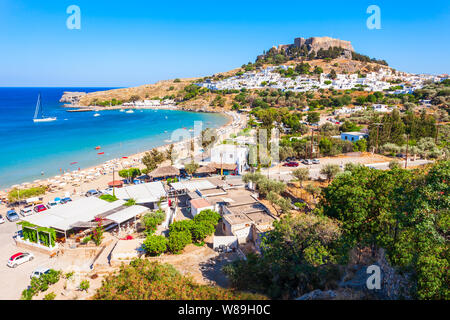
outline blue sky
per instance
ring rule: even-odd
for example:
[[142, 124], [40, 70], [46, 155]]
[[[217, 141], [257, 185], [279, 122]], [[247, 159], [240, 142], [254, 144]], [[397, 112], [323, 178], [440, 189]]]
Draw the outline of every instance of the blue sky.
[[[375, 0], [331, 1], [252, 1], [151, 1], [99, 1], [72, 0], [68, 1], [0, 0], [0, 86], [133, 86], [179, 77], [205, 76], [235, 68], [255, 59], [258, 54], [274, 45], [292, 43], [295, 37], [328, 36], [351, 41], [356, 51], [370, 56], [387, 60], [392, 67], [404, 71], [419, 73], [450, 73], [450, 1], [421, 1], [412, 0], [382, 1]], [[377, 4], [381, 10], [382, 30], [369, 30], [366, 26], [367, 6]], [[66, 29], [67, 9], [69, 5], [78, 5], [81, 10], [81, 30]]]

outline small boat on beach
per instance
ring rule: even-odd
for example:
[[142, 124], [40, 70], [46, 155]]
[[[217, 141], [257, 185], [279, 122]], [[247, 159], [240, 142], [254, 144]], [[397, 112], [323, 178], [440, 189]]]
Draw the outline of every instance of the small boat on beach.
[[43, 113], [43, 109], [41, 101], [41, 94], [39, 94], [35, 110], [35, 112], [33, 120], [35, 123], [44, 122], [50, 122], [55, 121], [58, 119], [55, 117], [45, 117]]

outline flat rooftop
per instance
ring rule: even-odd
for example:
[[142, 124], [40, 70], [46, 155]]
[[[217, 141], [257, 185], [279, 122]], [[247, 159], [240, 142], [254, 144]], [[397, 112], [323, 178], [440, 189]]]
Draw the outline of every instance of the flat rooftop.
[[264, 212], [267, 216], [264, 205], [258, 202], [254, 202], [253, 204], [248, 204], [233, 206], [228, 206], [227, 208], [230, 212], [232, 214], [244, 214], [248, 215], [254, 213], [259, 213]]

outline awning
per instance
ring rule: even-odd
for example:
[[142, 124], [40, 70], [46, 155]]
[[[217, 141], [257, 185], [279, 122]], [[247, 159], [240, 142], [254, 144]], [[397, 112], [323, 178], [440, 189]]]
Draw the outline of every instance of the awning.
[[148, 209], [147, 207], [141, 206], [135, 205], [137, 206], [132, 206], [113, 214], [108, 216], [107, 219], [113, 221], [118, 224], [120, 224], [133, 218], [149, 210]]
[[123, 185], [123, 181], [117, 180], [116, 181], [112, 181], [108, 183], [108, 186], [111, 187], [122, 187]]

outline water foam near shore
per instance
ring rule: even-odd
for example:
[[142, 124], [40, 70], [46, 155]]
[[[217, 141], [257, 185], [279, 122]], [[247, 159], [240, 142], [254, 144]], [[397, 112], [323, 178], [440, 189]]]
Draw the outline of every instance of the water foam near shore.
[[[2, 138], [2, 155], [0, 159], [0, 188], [4, 189], [14, 184], [52, 177], [66, 170], [71, 171], [96, 165], [111, 159], [145, 151], [165, 144], [170, 140], [172, 131], [182, 128], [194, 128], [194, 121], [203, 121], [203, 126], [216, 128], [228, 123], [228, 118], [220, 114], [187, 112], [170, 110], [137, 110], [133, 113], [127, 113], [117, 110], [99, 111], [100, 116], [94, 117], [95, 112], [70, 113], [58, 103], [64, 91], [96, 91], [105, 89], [90, 88], [0, 88], [0, 134]], [[59, 119], [55, 122], [35, 124], [32, 119], [38, 92], [42, 92], [44, 112], [47, 116], [55, 116]], [[95, 150], [98, 145], [101, 150]]]

